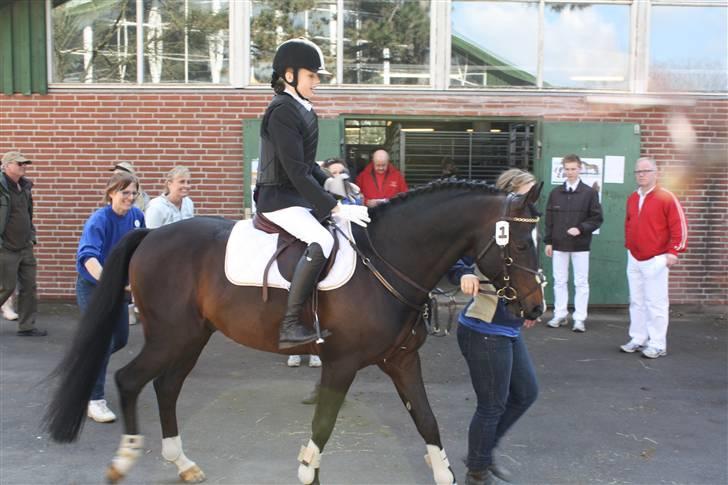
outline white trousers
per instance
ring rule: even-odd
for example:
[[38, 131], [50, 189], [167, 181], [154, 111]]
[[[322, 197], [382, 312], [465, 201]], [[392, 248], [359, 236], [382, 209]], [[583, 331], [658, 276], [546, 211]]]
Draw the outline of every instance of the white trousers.
[[569, 296], [568, 292], [569, 270], [569, 260], [573, 265], [575, 293], [574, 302], [575, 310], [573, 316], [573, 320], [586, 320], [589, 295], [589, 251], [568, 252], [560, 251], [553, 251], [554, 301], [554, 318], [565, 318], [568, 314], [567, 308]]
[[317, 219], [312, 214], [309, 209], [297, 206], [293, 206], [275, 211], [262, 213], [263, 215], [273, 222], [287, 231], [292, 235], [308, 244], [317, 243], [321, 246], [324, 255], [327, 259], [332, 251], [334, 242], [333, 237], [325, 227], [321, 225]]
[[646, 345], [666, 350], [666, 337], [669, 320], [669, 307], [668, 288], [669, 270], [666, 264], [667, 258], [665, 254], [656, 256], [644, 261], [638, 261], [628, 251], [628, 260], [627, 273], [630, 296], [630, 321], [629, 334], [633, 342], [642, 345]]

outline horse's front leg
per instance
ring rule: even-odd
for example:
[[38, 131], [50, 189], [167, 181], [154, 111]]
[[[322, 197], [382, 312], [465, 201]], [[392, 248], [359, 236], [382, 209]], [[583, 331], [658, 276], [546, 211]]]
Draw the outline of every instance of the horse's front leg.
[[450, 485], [455, 483], [455, 476], [442, 446], [438, 426], [427, 397], [422, 377], [419, 353], [415, 350], [398, 353], [378, 366], [391, 378], [401, 399], [412, 418], [418, 431], [426, 443], [427, 454], [424, 459], [432, 468], [434, 479], [437, 485]]
[[298, 477], [302, 484], [319, 483], [319, 470], [321, 454], [332, 433], [338, 414], [357, 371], [358, 367], [354, 362], [340, 361], [333, 362], [324, 361], [321, 378], [318, 401], [312, 424], [312, 437], [307, 446], [301, 448], [298, 458], [299, 462]]

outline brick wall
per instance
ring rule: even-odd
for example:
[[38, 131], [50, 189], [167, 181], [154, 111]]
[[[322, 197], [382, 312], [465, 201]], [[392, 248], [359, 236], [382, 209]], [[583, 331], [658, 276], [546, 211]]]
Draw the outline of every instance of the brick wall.
[[[159, 194], [163, 174], [177, 163], [192, 167], [194, 185], [192, 193], [198, 214], [241, 218], [243, 213], [242, 119], [261, 117], [270, 96], [268, 92], [238, 90], [111, 92], [65, 89], [52, 91], [47, 95], [0, 97], [0, 152], [17, 148], [35, 161], [28, 174], [35, 182], [35, 220], [39, 234], [39, 291], [44, 298], [72, 298], [75, 278], [74, 255], [81, 228], [89, 213], [100, 204], [102, 190], [114, 161], [131, 160], [142, 176], [143, 187], [152, 197]], [[653, 156], [667, 168], [666, 184], [673, 189], [684, 204], [690, 227], [689, 250], [671, 276], [671, 293], [673, 303], [728, 304], [728, 233], [726, 227], [728, 176], [728, 99], [700, 98], [692, 104], [646, 108], [589, 103], [582, 95], [497, 95], [361, 92], [321, 92], [315, 101], [320, 117], [336, 117], [343, 113], [367, 115], [498, 116], [567, 121], [613, 121], [639, 123], [642, 128], [642, 154]], [[686, 143], [675, 144], [674, 134], [686, 138]], [[690, 145], [690, 129], [695, 130], [696, 144]], [[679, 122], [682, 115], [690, 124]]]

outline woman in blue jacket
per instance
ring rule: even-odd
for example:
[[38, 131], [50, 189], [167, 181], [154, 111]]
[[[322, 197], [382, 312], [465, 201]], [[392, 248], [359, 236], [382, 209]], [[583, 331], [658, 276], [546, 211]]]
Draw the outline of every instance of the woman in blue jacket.
[[[128, 173], [117, 172], [113, 174], [106, 188], [104, 199], [105, 205], [94, 212], [85, 223], [77, 251], [76, 264], [78, 275], [76, 286], [77, 301], [81, 312], [85, 311], [92, 294], [102, 274], [104, 263], [109, 254], [118, 241], [128, 232], [145, 226], [144, 216], [141, 210], [133, 205], [138, 193], [138, 182], [135, 176]], [[112, 336], [112, 340], [94, 386], [88, 406], [87, 414], [93, 420], [104, 423], [114, 421], [116, 417], [106, 404], [104, 391], [106, 371], [111, 354], [123, 348], [127, 344], [129, 328], [127, 305], [123, 305], [116, 322]]]

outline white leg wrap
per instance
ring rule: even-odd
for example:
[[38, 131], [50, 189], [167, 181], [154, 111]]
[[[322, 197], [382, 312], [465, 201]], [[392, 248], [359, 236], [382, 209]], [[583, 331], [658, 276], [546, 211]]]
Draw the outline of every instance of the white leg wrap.
[[141, 454], [143, 447], [143, 435], [129, 435], [123, 434], [121, 440], [120, 445], [115, 456], [112, 460], [112, 466], [122, 475], [126, 475]]
[[434, 479], [437, 485], [451, 485], [455, 483], [454, 477], [450, 470], [450, 465], [444, 450], [434, 445], [426, 445], [427, 453], [425, 456], [425, 460], [430, 467], [432, 467]]
[[320, 450], [316, 444], [310, 439], [306, 447], [302, 446], [297, 459], [300, 463], [298, 470], [298, 477], [301, 483], [305, 485], [311, 484], [314, 480], [315, 476], [315, 471], [319, 468], [321, 456]]
[[187, 458], [183, 452], [181, 439], [179, 435], [171, 438], [164, 438], [162, 441], [162, 455], [164, 459], [175, 464], [178, 468], [178, 472], [182, 473], [196, 464]]

